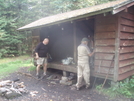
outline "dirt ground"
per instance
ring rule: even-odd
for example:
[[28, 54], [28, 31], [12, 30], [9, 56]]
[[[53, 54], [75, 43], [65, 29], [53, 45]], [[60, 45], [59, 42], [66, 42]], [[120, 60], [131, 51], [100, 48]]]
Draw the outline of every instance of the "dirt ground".
[[[20, 80], [19, 82], [24, 82], [25, 85], [29, 92], [28, 94], [25, 94], [22, 96], [12, 99], [9, 100], [3, 97], [0, 97], [0, 101], [127, 101], [124, 99], [110, 99], [106, 96], [100, 94], [95, 91], [95, 89], [90, 95], [91, 91], [91, 87], [90, 89], [86, 89], [84, 88], [79, 91], [78, 91], [74, 89], [72, 91], [71, 87], [73, 86], [68, 86], [62, 85], [59, 83], [59, 79], [51, 80], [47, 80], [45, 77], [43, 80], [39, 81], [31, 77], [26, 76], [22, 74], [19, 74], [18, 71], [17, 72], [10, 74], [10, 76], [3, 79], [4, 80], [9, 80], [7, 79], [13, 80], [17, 78], [21, 79]], [[25, 73], [29, 73], [35, 76], [35, 71], [28, 71], [28, 67], [21, 67], [19, 71], [20, 72]], [[49, 70], [48, 74], [51, 75], [56, 75], [60, 78], [62, 75], [56, 71]]]

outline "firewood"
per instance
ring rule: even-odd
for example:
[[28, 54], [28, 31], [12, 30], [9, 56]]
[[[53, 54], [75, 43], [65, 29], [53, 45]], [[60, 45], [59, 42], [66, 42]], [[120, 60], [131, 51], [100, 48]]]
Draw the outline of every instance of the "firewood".
[[5, 80], [7, 81], [1, 81], [0, 83], [0, 87], [6, 86], [7, 85], [11, 85], [9, 84], [13, 81], [9, 80]]

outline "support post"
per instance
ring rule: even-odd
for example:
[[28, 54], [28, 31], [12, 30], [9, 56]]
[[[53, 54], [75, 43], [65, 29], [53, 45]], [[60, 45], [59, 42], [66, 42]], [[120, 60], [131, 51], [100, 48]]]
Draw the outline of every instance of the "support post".
[[114, 82], [117, 82], [118, 81], [119, 71], [118, 73], [119, 69], [119, 60], [120, 48], [119, 50], [120, 46], [120, 15], [115, 16], [117, 17], [116, 24], [116, 29], [117, 27], [116, 32], [115, 46], [115, 54], [114, 67]]
[[77, 53], [76, 40], [76, 23], [74, 21], [73, 26], [73, 33], [74, 45], [74, 61], [76, 64], [77, 60]]

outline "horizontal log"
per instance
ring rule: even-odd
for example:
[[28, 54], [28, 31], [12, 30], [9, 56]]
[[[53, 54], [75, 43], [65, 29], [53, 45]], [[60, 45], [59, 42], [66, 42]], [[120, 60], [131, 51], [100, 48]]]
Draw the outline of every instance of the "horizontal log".
[[95, 59], [110, 60], [112, 60], [114, 55], [115, 54], [103, 53], [95, 53]]
[[122, 48], [118, 48], [120, 49], [120, 53], [125, 53], [134, 52], [134, 47], [120, 47]]
[[120, 40], [120, 46], [134, 46], [134, 40]]
[[131, 20], [134, 20], [134, 15], [126, 12], [122, 12], [121, 17]]
[[120, 68], [119, 69], [119, 74], [122, 74], [129, 71], [134, 70], [134, 64], [132, 65], [127, 66]]
[[124, 54], [120, 54], [119, 59], [120, 60], [124, 60], [134, 58], [134, 53], [126, 53]]
[[133, 33], [121, 32], [120, 33], [120, 39], [134, 39], [134, 34]]
[[100, 66], [100, 68], [97, 66], [95, 66], [95, 72], [100, 73], [104, 73], [106, 75], [109, 71], [109, 74], [113, 74], [114, 72], [114, 68], [110, 68], [110, 71], [109, 68]]
[[118, 81], [122, 80], [129, 77], [130, 76], [134, 75], [134, 70], [130, 70], [132, 71], [126, 72], [124, 73], [119, 75], [118, 77]]
[[134, 26], [134, 21], [128, 19], [122, 18], [121, 19], [121, 24], [129, 26]]
[[119, 68], [130, 65], [134, 64], [134, 57], [133, 59], [123, 60], [119, 61]]
[[107, 47], [101, 46], [103, 47], [98, 46], [97, 48], [96, 46], [96, 52], [111, 53], [114, 53], [115, 51], [115, 47], [111, 46], [112, 47]]
[[104, 32], [115, 31], [116, 29], [116, 24], [110, 24], [106, 25], [97, 25], [96, 28], [96, 32]]
[[98, 18], [96, 18], [96, 25], [101, 25], [104, 24], [102, 25], [111, 24], [117, 23], [116, 22], [115, 16], [103, 17], [105, 16]]
[[99, 32], [101, 33], [96, 33], [95, 35], [95, 39], [106, 39], [111, 38], [109, 39], [116, 38], [116, 36], [115, 32]]
[[121, 25], [120, 30], [121, 28], [121, 31], [125, 32], [134, 33], [134, 28], [129, 26]]
[[115, 39], [109, 39], [105, 40], [101, 39], [102, 40], [96, 40], [95, 43], [96, 46], [108, 46], [115, 45]]
[[[114, 63], [111, 59], [111, 61], [105, 60], [95, 60], [95, 64], [93, 65], [98, 66], [100, 65], [100, 61], [101, 62], [101, 66], [106, 67], [110, 68], [108, 67], [114, 67]], [[111, 64], [112, 62], [112, 66]]]

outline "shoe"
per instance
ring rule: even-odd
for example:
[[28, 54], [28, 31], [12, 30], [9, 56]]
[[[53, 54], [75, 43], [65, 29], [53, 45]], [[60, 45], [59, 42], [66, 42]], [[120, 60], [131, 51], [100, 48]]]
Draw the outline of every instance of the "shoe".
[[44, 78], [46, 75], [47, 74], [43, 74], [43, 76], [39, 79], [44, 79]]
[[89, 89], [89, 85], [85, 85], [87, 86], [84, 88]]
[[37, 79], [40, 79], [40, 76], [38, 75], [36, 75]]

